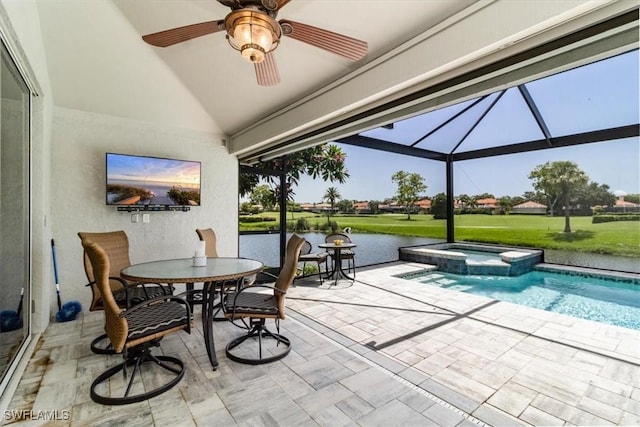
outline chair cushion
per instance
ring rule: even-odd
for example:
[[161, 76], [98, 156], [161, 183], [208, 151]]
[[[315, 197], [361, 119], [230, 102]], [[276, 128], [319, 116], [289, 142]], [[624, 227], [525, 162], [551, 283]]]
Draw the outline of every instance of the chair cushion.
[[329, 254], [326, 252], [321, 252], [319, 253], [312, 253], [301, 255], [298, 257], [299, 262], [307, 262], [311, 261], [318, 262], [324, 262]]
[[[236, 299], [236, 293], [228, 293], [225, 300], [225, 312], [228, 314], [234, 313], [237, 315], [272, 315], [276, 316], [278, 313], [277, 299], [273, 295], [257, 293], [258, 292], [241, 292]], [[234, 309], [234, 299], [236, 304]]]
[[[341, 250], [341, 258], [344, 258], [351, 257], [355, 256], [355, 252], [351, 250]], [[330, 254], [332, 257], [336, 255], [334, 253], [333, 250]]]
[[187, 312], [185, 306], [177, 302], [169, 301], [145, 306], [126, 314], [129, 329], [128, 340], [138, 339], [146, 336], [155, 334], [178, 326], [185, 325], [191, 320], [187, 318]]

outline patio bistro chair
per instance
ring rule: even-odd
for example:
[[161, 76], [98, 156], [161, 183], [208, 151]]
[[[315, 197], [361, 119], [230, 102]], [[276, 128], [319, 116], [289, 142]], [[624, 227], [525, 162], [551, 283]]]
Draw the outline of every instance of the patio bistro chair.
[[[217, 237], [212, 228], [208, 228], [206, 229], [196, 229], [199, 240], [205, 242], [205, 255], [207, 258], [212, 257], [218, 257], [217, 248]], [[186, 283], [187, 299], [193, 310], [193, 305], [198, 304], [202, 304], [202, 289], [194, 289], [194, 283]]]
[[[129, 254], [129, 242], [125, 231], [113, 231], [111, 232], [78, 232], [81, 241], [90, 240], [101, 246], [108, 256], [110, 265], [109, 274], [109, 283], [115, 300], [119, 307], [123, 308], [130, 307], [149, 299], [164, 295], [170, 295], [174, 292], [172, 287], [158, 284], [143, 284], [129, 283], [120, 277], [120, 270], [131, 265]], [[104, 303], [101, 293], [96, 284], [94, 271], [90, 261], [85, 251], [83, 261], [86, 276], [89, 282], [86, 286], [90, 286], [92, 293], [92, 299], [89, 310], [96, 311], [104, 309]], [[102, 334], [93, 340], [90, 345], [92, 352], [99, 354], [114, 354], [115, 352], [108, 341], [106, 334]]]
[[[242, 325], [234, 322], [234, 325], [247, 329], [247, 333], [230, 341], [226, 347], [226, 354], [229, 359], [241, 363], [254, 365], [268, 363], [284, 358], [290, 351], [291, 347], [290, 340], [280, 334], [279, 321], [285, 318], [285, 302], [286, 292], [293, 282], [296, 275], [300, 251], [305, 239], [293, 233], [287, 244], [285, 262], [273, 286], [258, 284], [254, 284], [234, 292], [227, 293], [224, 299], [224, 306], [225, 316], [232, 321], [242, 319]], [[275, 319], [276, 333], [269, 331], [265, 325], [267, 319]], [[263, 350], [263, 341], [274, 342], [270, 340], [275, 340], [275, 345]], [[280, 351], [276, 349], [281, 345], [286, 347]], [[265, 289], [273, 292], [258, 292]], [[248, 324], [245, 318], [249, 318]]]
[[302, 246], [298, 260], [298, 261], [303, 263], [302, 272], [304, 275], [304, 271], [307, 262], [313, 262], [317, 264], [318, 270], [318, 276], [320, 280], [320, 284], [323, 284], [322, 272], [320, 267], [324, 262], [325, 266], [325, 272], [328, 270], [327, 267], [328, 252], [318, 252], [312, 253], [312, 245], [307, 241], [305, 241]]
[[[217, 248], [217, 236], [212, 228], [208, 228], [206, 229], [196, 229], [196, 232], [200, 240], [205, 242], [205, 253], [206, 257], [218, 257]], [[243, 278], [242, 287], [251, 285], [256, 279], [256, 274]], [[187, 284], [187, 290], [193, 292], [193, 284]], [[195, 291], [197, 296], [195, 297], [200, 299], [201, 303], [202, 292]]]
[[[188, 304], [183, 298], [176, 296], [161, 296], [124, 309], [117, 304], [110, 283], [109, 273], [111, 268], [108, 255], [97, 243], [84, 239], [82, 244], [91, 264], [98, 288], [102, 296], [105, 319], [105, 330], [115, 352], [123, 354], [123, 362], [106, 370], [93, 381], [90, 388], [91, 399], [98, 403], [108, 405], [120, 405], [138, 402], [152, 398], [170, 389], [180, 381], [184, 374], [184, 364], [179, 358], [152, 354], [151, 347], [158, 347], [161, 339], [170, 334], [184, 330], [189, 334], [192, 326], [191, 311]], [[119, 371], [123, 371], [125, 387], [119, 380], [111, 380]], [[129, 381], [127, 369], [133, 366]], [[137, 374], [142, 378], [134, 384]]]
[[[347, 261], [347, 267], [349, 273], [353, 270], [353, 274], [355, 278], [355, 252], [350, 249], [342, 249], [341, 252], [341, 259]], [[336, 240], [343, 240], [344, 243], [352, 243], [352, 241], [347, 234], [339, 233], [333, 233], [325, 237], [325, 243], [332, 243]], [[332, 260], [332, 265], [335, 261], [334, 256], [334, 252], [329, 249], [328, 253]]]

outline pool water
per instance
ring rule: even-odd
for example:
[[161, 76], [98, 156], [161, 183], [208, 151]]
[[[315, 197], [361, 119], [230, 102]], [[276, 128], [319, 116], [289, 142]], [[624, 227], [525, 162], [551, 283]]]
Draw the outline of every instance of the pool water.
[[458, 275], [440, 272], [433, 272], [414, 279], [424, 283], [452, 290], [478, 295], [576, 317], [633, 329], [640, 330], [640, 285], [629, 282], [621, 282], [599, 278], [540, 271], [533, 271], [519, 276], [494, 276]]

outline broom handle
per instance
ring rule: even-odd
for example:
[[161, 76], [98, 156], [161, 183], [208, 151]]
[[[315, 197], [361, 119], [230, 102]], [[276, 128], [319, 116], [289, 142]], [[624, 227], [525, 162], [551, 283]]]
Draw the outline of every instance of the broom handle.
[[51, 239], [51, 243], [53, 262], [54, 274], [56, 289], [57, 299], [58, 309], [61, 310], [61, 299], [59, 285], [57, 268], [57, 264], [55, 246], [54, 239]]
[[24, 286], [21, 290], [20, 298], [17, 310], [17, 316], [19, 317], [21, 313], [22, 309], [24, 294]]

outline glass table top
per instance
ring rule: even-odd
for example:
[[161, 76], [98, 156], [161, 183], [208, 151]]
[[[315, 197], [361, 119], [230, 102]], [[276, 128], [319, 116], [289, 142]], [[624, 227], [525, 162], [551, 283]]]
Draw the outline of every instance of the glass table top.
[[260, 261], [242, 258], [209, 257], [205, 266], [193, 266], [193, 258], [162, 260], [137, 264], [124, 268], [121, 272], [122, 277], [129, 280], [167, 282], [208, 281], [214, 280], [231, 279], [259, 272], [263, 269], [263, 265]]

